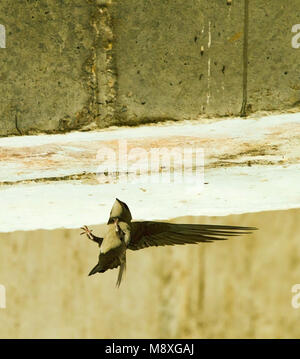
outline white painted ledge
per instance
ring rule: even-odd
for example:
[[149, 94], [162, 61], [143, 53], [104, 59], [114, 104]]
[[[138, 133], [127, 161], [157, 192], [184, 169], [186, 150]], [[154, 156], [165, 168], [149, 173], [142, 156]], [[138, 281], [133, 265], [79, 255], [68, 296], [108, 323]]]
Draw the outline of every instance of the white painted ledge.
[[[287, 114], [260, 118], [213, 120], [206, 123], [194, 122], [145, 126], [134, 128], [109, 129], [104, 131], [53, 135], [14, 137], [0, 139], [0, 187], [1, 205], [0, 232], [23, 230], [66, 228], [76, 228], [84, 224], [90, 225], [106, 222], [113, 201], [116, 196], [129, 204], [135, 219], [159, 219], [163, 220], [186, 215], [224, 215], [271, 210], [279, 210], [300, 207], [300, 114]], [[159, 146], [171, 149], [183, 145], [203, 148], [205, 156], [205, 184], [203, 188], [184, 184], [141, 184], [99, 183], [95, 174], [98, 170], [99, 162], [96, 157], [99, 149], [109, 147], [117, 150], [119, 139], [126, 140], [128, 145], [128, 151], [137, 146], [147, 150]]]

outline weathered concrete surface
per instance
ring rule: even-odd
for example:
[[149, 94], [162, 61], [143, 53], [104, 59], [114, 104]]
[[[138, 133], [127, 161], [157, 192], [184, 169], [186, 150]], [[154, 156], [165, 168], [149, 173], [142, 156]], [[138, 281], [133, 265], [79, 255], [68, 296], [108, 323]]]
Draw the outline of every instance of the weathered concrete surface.
[[76, 0], [56, 1], [50, 0], [32, 1], [18, 1], [2, 0], [0, 4], [0, 23], [6, 26], [6, 49], [0, 49], [0, 135], [23, 134], [42, 132], [56, 132], [82, 128], [94, 120], [96, 104], [94, 100], [97, 85], [93, 71], [94, 53], [97, 38], [93, 26], [93, 18], [97, 9], [94, 1], [84, 0]]
[[[248, 214], [218, 218], [182, 218], [175, 220], [180, 223], [200, 223], [255, 226], [260, 229], [249, 236], [216, 243], [173, 247], [151, 248], [128, 253], [126, 276], [120, 288], [115, 288], [117, 269], [90, 277], [86, 276], [97, 260], [98, 246], [80, 235], [81, 229], [6, 233], [0, 234], [0, 261], [1, 265], [0, 284], [6, 285], [6, 309], [0, 309], [0, 338], [11, 338], [180, 338], [300, 338], [299, 319], [300, 309], [294, 309], [291, 304], [293, 294], [291, 290], [293, 285], [300, 282], [300, 209], [287, 211]], [[101, 226], [94, 226], [94, 234], [102, 234]]]
[[279, 0], [271, 1], [232, 1], [229, 7], [226, 2], [188, 1], [178, 0], [170, 2], [158, 0], [149, 1], [127, 0], [115, 3], [114, 25], [117, 68], [118, 72], [118, 115], [126, 122], [156, 121], [170, 118], [178, 119], [196, 118], [200, 115], [237, 115], [241, 112], [245, 114], [261, 110], [280, 110], [299, 107], [300, 99], [300, 88], [297, 82], [300, 76], [299, 49], [292, 48], [291, 40], [294, 35], [291, 31], [293, 25], [299, 23], [300, 1], [294, 0], [286, 3]]
[[[136, 149], [144, 150], [149, 154], [153, 148], [165, 148], [171, 151], [175, 148], [202, 148], [205, 156], [205, 168], [236, 167], [247, 167], [251, 165], [290, 165], [299, 163], [300, 155], [300, 114], [289, 114], [284, 115], [248, 118], [247, 120], [238, 118], [214, 121], [212, 120], [207, 123], [200, 121], [173, 123], [165, 124], [158, 126], [143, 126], [136, 128], [125, 128], [82, 133], [76, 132], [64, 135], [53, 135], [12, 137], [0, 139], [0, 184], [28, 181], [41, 181], [53, 178], [62, 179], [66, 177], [79, 176], [84, 180], [88, 180], [97, 173], [102, 162], [100, 155], [108, 148], [114, 151], [118, 157], [124, 143], [128, 158], [128, 169], [138, 160], [129, 154]], [[174, 163], [172, 167], [179, 171], [180, 163]], [[113, 162], [109, 171], [112, 172]], [[119, 164], [119, 170], [124, 172]]]
[[249, 57], [248, 70], [248, 104], [250, 107], [249, 111], [265, 110], [284, 109], [300, 105], [300, 87], [299, 83], [300, 73], [300, 48], [296, 49], [292, 47], [292, 38], [296, 34], [291, 32], [293, 25], [300, 23], [299, 15], [300, 9], [300, 2], [296, 0], [285, 1], [275, 0], [260, 1], [260, 0], [249, 1], [249, 46], [248, 53]]
[[147, 183], [101, 184], [94, 178], [86, 180], [66, 180], [58, 182], [32, 183], [0, 187], [1, 204], [2, 208], [0, 226], [0, 232], [11, 232], [19, 230], [26, 230], [66, 228], [75, 228], [85, 225], [93, 225], [107, 222], [111, 207], [115, 198], [119, 198], [129, 204], [135, 220], [166, 220], [183, 215], [224, 216], [231, 214], [237, 214], [275, 210], [286, 210], [300, 207], [300, 165], [285, 166], [253, 166], [249, 168], [232, 168], [210, 169], [205, 171], [205, 186], [181, 184], [157, 184]]
[[118, 114], [125, 122], [156, 121], [170, 118], [175, 119], [183, 119], [196, 118], [202, 114], [216, 114], [227, 115], [240, 113], [242, 100], [242, 60], [243, 2], [237, 2], [232, 6], [227, 6], [225, 1], [221, 4], [208, 2], [203, 0], [191, 1], [177, 0], [173, 1], [159, 0], [146, 1], [134, 0], [127, 0], [114, 3], [114, 16], [115, 46], [118, 76]]
[[[53, 135], [0, 138], [0, 189], [1, 205], [5, 210], [0, 222], [0, 231], [5, 232], [43, 228], [51, 229], [60, 227], [73, 228], [85, 224], [105, 223], [114, 198], [118, 197], [130, 205], [135, 219], [167, 219], [184, 215], [223, 215], [300, 207], [300, 139], [300, 114], [261, 118], [224, 120], [210, 123], [190, 122], [159, 126], [145, 126], [132, 129], [125, 128], [106, 131]], [[185, 148], [204, 149], [204, 177], [203, 181], [203, 162], [195, 160], [192, 172], [186, 167], [182, 170], [182, 162], [175, 161], [181, 157]], [[175, 159], [171, 157], [162, 165], [161, 158], [152, 157], [152, 150], [167, 148], [171, 154], [174, 149], [180, 150]], [[112, 152], [115, 157], [108, 158], [102, 156]], [[159, 202], [159, 206], [152, 205]]]
[[299, 49], [292, 48], [292, 26], [299, 22], [297, 15], [300, 10], [300, 1], [294, 0], [285, 3], [280, 0], [266, 1], [232, 0], [228, 6], [227, 1], [183, 0], [98, 0], [53, 1], [49, 0], [14, 2], [3, 0], [0, 4], [0, 23], [6, 28], [6, 49], [0, 49], [0, 136], [65, 132], [73, 130], [87, 130], [115, 125], [138, 124], [170, 119], [185, 120], [217, 115], [223, 116], [245, 114], [262, 110], [281, 110], [299, 107], [300, 89], [297, 82], [300, 75]]

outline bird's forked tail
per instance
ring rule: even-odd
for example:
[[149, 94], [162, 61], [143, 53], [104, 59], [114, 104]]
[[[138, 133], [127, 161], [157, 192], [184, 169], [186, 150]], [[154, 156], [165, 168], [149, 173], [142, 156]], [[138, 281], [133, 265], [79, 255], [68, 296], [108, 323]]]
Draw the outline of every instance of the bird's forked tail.
[[117, 280], [116, 285], [116, 287], [119, 287], [121, 283], [123, 275], [123, 271], [124, 273], [126, 269], [126, 254], [124, 253], [120, 259], [120, 264], [121, 262], [120, 266]]

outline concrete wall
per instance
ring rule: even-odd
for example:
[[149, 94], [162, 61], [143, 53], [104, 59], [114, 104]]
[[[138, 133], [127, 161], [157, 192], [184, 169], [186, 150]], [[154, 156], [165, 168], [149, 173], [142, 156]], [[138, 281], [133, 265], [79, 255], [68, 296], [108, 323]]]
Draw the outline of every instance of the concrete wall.
[[0, 23], [6, 26], [6, 49], [0, 49], [0, 135], [27, 134], [39, 132], [54, 132], [80, 128], [88, 124], [93, 119], [94, 95], [96, 88], [93, 72], [93, 61], [95, 42], [95, 32], [92, 25], [95, 8], [94, 1], [78, 0], [67, 0], [61, 1], [45, 0], [37, 1], [33, 0], [19, 1], [2, 0], [0, 4]]
[[[0, 234], [0, 285], [6, 286], [6, 309], [0, 309], [0, 338], [7, 338], [296, 338], [300, 337], [299, 319], [300, 309], [294, 309], [291, 304], [293, 294], [291, 290], [293, 285], [300, 282], [300, 210], [280, 211], [214, 218], [184, 218], [180, 222], [243, 225], [256, 225], [260, 230], [247, 238], [236, 238], [220, 243], [154, 248], [128, 253], [128, 258], [126, 277], [118, 291], [115, 287], [117, 269], [88, 278], [88, 273], [98, 260], [98, 246], [79, 235], [80, 230], [64, 230], [4, 233]], [[101, 227], [93, 226], [95, 233], [101, 233]]]
[[227, 115], [240, 113], [242, 100], [243, 66], [243, 34], [243, 1], [236, 2], [233, 6], [227, 6], [226, 2], [199, 0], [190, 1], [176, 0], [171, 1], [165, 0], [142, 1], [136, 0], [124, 0], [115, 6], [115, 24], [117, 64], [119, 89], [118, 94], [119, 111], [123, 114], [124, 119], [143, 119], [147, 120], [182, 119], [196, 118], [202, 114], [214, 114]]
[[[264, 1], [256, 0], [250, 0], [249, 11], [249, 30], [248, 69], [248, 103], [250, 107], [250, 111], [285, 109], [297, 107], [299, 110], [300, 100], [300, 48], [292, 48], [292, 39], [296, 34], [291, 32], [293, 25], [300, 24], [299, 12], [300, 10], [300, 2], [296, 0], [291, 0], [283, 2], [279, 0], [268, 0]], [[299, 39], [296, 43], [300, 43]]]
[[299, 23], [300, 2], [296, 0], [285, 2], [278, 0], [261, 1], [257, 0], [208, 1], [202, 0], [97, 0], [84, 0], [66, 1], [40, 0], [14, 1], [2, 0], [0, 4], [0, 23], [6, 28], [6, 49], [0, 49], [0, 135], [19, 135], [42, 132], [62, 132], [78, 129], [83, 130], [106, 127], [110, 125], [136, 124], [168, 119], [192, 119], [202, 116], [220, 116], [245, 114], [261, 110], [284, 110], [299, 106], [300, 96], [299, 78], [300, 74], [300, 49], [292, 48], [291, 41], [294, 35], [291, 31], [293, 25]]

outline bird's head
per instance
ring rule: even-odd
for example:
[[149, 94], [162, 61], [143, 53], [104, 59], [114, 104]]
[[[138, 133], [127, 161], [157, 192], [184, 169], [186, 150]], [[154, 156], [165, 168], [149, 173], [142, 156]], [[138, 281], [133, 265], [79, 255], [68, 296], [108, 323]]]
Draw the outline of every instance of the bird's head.
[[108, 219], [108, 224], [114, 223], [115, 219], [117, 218], [121, 221], [125, 222], [129, 224], [130, 223], [132, 218], [131, 213], [126, 203], [123, 202], [118, 199], [116, 199], [111, 210], [109, 220]]

